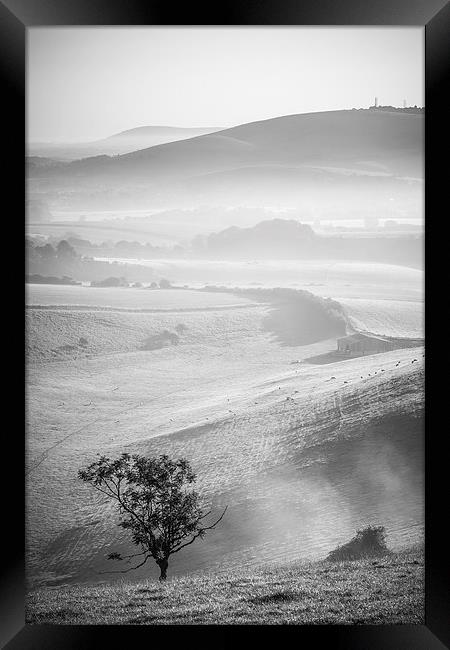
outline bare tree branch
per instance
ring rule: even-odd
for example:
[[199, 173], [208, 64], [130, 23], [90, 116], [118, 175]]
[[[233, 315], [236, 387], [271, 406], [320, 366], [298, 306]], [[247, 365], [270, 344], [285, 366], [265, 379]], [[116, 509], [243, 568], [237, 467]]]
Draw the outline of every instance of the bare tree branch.
[[225, 514], [226, 510], [227, 510], [228, 506], [226, 506], [222, 514], [217, 521], [213, 524], [209, 526], [202, 529], [204, 531], [209, 530], [215, 527], [222, 519]]
[[120, 573], [126, 573], [130, 571], [134, 570], [144, 565], [151, 556], [150, 554], [145, 557], [145, 558], [142, 563], [124, 570], [118, 570], [108, 571], [98, 572], [98, 574]]
[[195, 534], [191, 540], [183, 544], [177, 548], [175, 548], [171, 550], [171, 554], [178, 552], [178, 551], [187, 546], [191, 544], [199, 537], [205, 532], [214, 528], [222, 519], [228, 507], [229, 506], [226, 506], [222, 514], [217, 521], [213, 524], [207, 527], [202, 528]]
[[113, 558], [111, 559], [126, 560], [128, 564], [132, 558], [141, 556], [147, 554], [148, 554], [148, 550], [144, 550], [144, 551], [139, 553], [127, 555], [125, 555], [117, 554], [121, 556], [117, 558]]
[[207, 517], [212, 511], [211, 510], [207, 512], [200, 517], [199, 516], [199, 520], [201, 520]]

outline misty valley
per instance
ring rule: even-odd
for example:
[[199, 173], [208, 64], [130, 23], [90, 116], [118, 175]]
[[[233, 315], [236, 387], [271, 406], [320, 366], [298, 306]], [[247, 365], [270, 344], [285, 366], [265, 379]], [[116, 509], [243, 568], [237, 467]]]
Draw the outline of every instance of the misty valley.
[[[93, 142], [30, 145], [27, 159], [26, 298], [27, 411], [26, 488], [28, 619], [37, 623], [259, 623], [380, 623], [423, 623], [424, 463], [423, 127], [424, 109], [374, 106], [369, 109], [329, 111], [283, 116], [228, 128], [180, 129], [142, 127]], [[195, 490], [211, 525], [194, 529], [196, 541], [162, 558], [154, 550], [149, 562], [124, 575], [137, 546], [110, 498], [90, 488], [138, 475], [130, 464], [185, 459], [195, 474]], [[114, 472], [105, 461], [124, 455]], [[103, 603], [111, 599], [120, 604], [108, 614]], [[164, 534], [151, 531], [152, 549]]]

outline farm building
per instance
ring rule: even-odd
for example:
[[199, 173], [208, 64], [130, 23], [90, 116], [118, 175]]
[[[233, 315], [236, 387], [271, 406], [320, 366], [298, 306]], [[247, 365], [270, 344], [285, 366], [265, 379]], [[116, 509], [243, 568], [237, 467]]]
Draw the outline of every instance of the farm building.
[[392, 344], [389, 340], [382, 337], [356, 333], [337, 339], [337, 352], [348, 356], [370, 354], [392, 350]]

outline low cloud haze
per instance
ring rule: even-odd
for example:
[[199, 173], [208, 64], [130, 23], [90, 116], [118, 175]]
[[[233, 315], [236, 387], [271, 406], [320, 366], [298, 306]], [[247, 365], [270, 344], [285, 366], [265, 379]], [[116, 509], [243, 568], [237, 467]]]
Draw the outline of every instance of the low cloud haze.
[[[96, 623], [201, 622], [254, 622], [395, 624], [423, 622], [424, 442], [424, 183], [423, 28], [262, 27], [29, 28], [26, 177], [27, 532], [27, 582], [31, 586], [29, 622]], [[88, 474], [79, 471], [103, 455], [116, 460], [123, 452], [155, 458], [162, 454], [191, 463], [198, 491], [206, 514], [191, 525], [183, 505], [183, 523], [172, 521], [173, 481], [152, 504], [156, 482], [173, 480], [172, 470], [145, 471], [145, 503], [128, 490], [127, 503], [147, 529], [136, 536], [117, 524], [117, 510], [82, 482]], [[138, 473], [117, 473], [97, 475], [119, 489]], [[78, 600], [73, 610], [70, 599], [90, 592], [72, 586], [97, 583], [94, 600]], [[160, 565], [162, 581], [168, 565], [169, 582], [162, 588], [152, 583]], [[226, 509], [217, 526], [203, 528]], [[230, 595], [239, 608], [230, 613]]]
[[424, 28], [369, 27], [365, 28], [313, 27], [117, 28], [62, 28], [32, 27], [28, 29], [27, 108], [27, 141], [32, 142], [57, 142], [97, 140], [134, 127], [159, 125], [178, 127], [227, 127], [283, 115], [370, 106], [377, 95], [380, 105], [424, 105]]

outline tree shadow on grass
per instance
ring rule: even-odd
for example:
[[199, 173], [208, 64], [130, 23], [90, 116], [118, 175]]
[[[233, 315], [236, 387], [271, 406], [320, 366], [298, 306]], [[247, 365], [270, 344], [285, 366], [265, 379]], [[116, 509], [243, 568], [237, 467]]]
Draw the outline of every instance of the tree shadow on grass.
[[274, 306], [263, 320], [261, 329], [274, 335], [279, 343], [284, 346], [299, 346], [306, 345], [330, 338], [345, 335], [346, 331], [345, 321], [328, 312], [322, 305], [305, 300], [280, 303]]
[[246, 600], [254, 604], [265, 604], [278, 603], [291, 602], [298, 599], [300, 596], [290, 591], [279, 591], [271, 594], [267, 594], [259, 596], [252, 597]]

